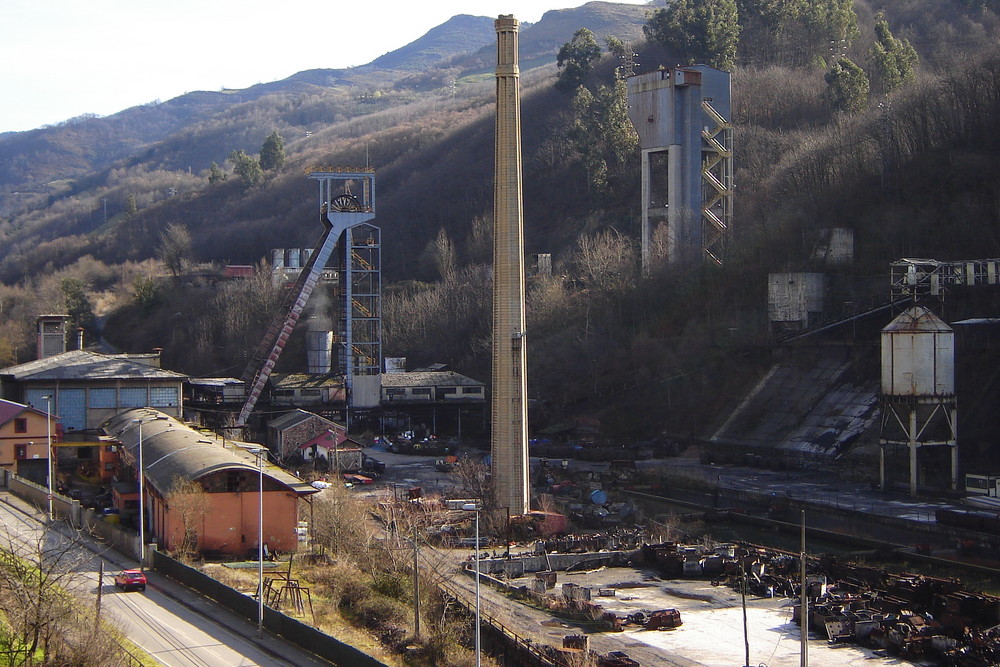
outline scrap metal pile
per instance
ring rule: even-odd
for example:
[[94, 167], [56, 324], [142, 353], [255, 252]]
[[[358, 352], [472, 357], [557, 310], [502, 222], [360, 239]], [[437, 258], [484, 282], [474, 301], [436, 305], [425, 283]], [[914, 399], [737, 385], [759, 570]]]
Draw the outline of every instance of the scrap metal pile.
[[[955, 667], [986, 667], [1000, 664], [1000, 597], [961, 590], [960, 582], [912, 574], [892, 574], [883, 570], [839, 562], [832, 557], [808, 558], [806, 579], [810, 630], [832, 642], [851, 641], [907, 658], [931, 658]], [[657, 545], [644, 545], [643, 552], [648, 562], [655, 564], [669, 577], [710, 577], [715, 584], [726, 584], [739, 591], [745, 584], [748, 595], [798, 598], [800, 590], [799, 556], [758, 547], [725, 545], [710, 551], [668, 543]], [[793, 609], [793, 622], [800, 623], [800, 610], [797, 604]]]

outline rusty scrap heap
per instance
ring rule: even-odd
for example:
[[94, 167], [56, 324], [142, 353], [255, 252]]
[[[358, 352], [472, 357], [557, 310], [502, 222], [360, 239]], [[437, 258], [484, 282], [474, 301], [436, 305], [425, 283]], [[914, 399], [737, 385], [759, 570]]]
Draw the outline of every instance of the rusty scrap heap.
[[[880, 569], [844, 563], [826, 557], [809, 559], [806, 581], [809, 603], [808, 628], [834, 643], [852, 641], [864, 646], [883, 650], [906, 659], [931, 658], [956, 667], [983, 667], [1000, 664], [1000, 597], [961, 590], [959, 581], [912, 574], [892, 574]], [[669, 577], [709, 577], [717, 585], [726, 584], [739, 591], [745, 584], [748, 595], [798, 598], [800, 589], [797, 557], [787, 553], [745, 545], [725, 545], [710, 551], [671, 543], [643, 546], [644, 557]], [[799, 604], [793, 607], [793, 622], [801, 624]]]

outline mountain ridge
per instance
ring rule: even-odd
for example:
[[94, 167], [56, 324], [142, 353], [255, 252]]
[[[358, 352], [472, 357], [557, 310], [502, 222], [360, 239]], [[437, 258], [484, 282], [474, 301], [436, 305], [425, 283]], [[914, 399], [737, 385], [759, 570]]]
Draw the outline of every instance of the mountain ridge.
[[[447, 61], [455, 79], [489, 69], [494, 33], [492, 18], [459, 14], [408, 44], [385, 54], [367, 64], [345, 69], [316, 68], [298, 72], [282, 79], [245, 88], [216, 91], [193, 91], [163, 102], [138, 105], [107, 116], [83, 116], [38, 129], [0, 134], [0, 195], [35, 193], [52, 194], [48, 183], [108, 169], [117, 161], [125, 160], [183, 128], [233, 110], [236, 106], [274, 95], [318, 95], [333, 89], [350, 89], [377, 95], [388, 87], [407, 85], [406, 78]], [[523, 64], [540, 59], [551, 63], [560, 44], [567, 42], [578, 27], [589, 27], [599, 36], [614, 30], [619, 38], [639, 39], [647, 7], [595, 1], [576, 8], [547, 11], [537, 23], [523, 24], [520, 42]], [[19, 207], [0, 202], [0, 217], [13, 214]], [[210, 161], [223, 162], [228, 152], [215, 155]], [[208, 167], [208, 163], [190, 166], [200, 170]]]

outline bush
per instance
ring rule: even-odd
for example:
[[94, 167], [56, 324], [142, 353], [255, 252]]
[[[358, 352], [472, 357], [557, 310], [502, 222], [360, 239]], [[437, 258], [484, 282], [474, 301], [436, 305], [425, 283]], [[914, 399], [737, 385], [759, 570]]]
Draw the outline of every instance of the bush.
[[412, 584], [412, 579], [399, 573], [384, 573], [377, 576], [372, 587], [379, 594], [392, 599], [407, 602]]
[[406, 606], [397, 600], [381, 596], [377, 596], [359, 602], [356, 611], [356, 621], [364, 627], [378, 634], [384, 643], [390, 645], [400, 642], [406, 635], [407, 630], [403, 627], [408, 615]]
[[339, 594], [339, 606], [341, 610], [349, 612], [358, 612], [362, 604], [372, 596], [371, 590], [364, 584], [356, 580], [346, 580], [340, 589]]

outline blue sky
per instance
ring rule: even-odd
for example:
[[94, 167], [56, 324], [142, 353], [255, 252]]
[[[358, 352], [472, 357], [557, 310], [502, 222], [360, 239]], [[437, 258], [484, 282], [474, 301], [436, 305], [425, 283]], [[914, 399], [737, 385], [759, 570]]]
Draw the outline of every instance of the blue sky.
[[[331, 1], [196, 0], [4, 0], [0, 21], [0, 84], [4, 104], [0, 105], [0, 132], [28, 130], [90, 113], [108, 115], [129, 107], [172, 98], [190, 91], [238, 88], [281, 79], [301, 70], [358, 66], [410, 42], [458, 13], [491, 16], [510, 13], [523, 22], [536, 22], [546, 10], [582, 6], [581, 0], [433, 0], [423, 4], [408, 0]], [[618, 0], [630, 4], [645, 4], [644, 0]]]

